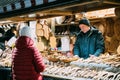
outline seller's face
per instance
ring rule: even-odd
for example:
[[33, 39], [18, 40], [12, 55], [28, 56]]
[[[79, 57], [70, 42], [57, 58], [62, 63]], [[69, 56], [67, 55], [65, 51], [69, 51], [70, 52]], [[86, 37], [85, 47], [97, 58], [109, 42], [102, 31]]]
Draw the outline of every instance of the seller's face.
[[80, 24], [79, 27], [81, 30], [81, 31], [85, 33], [86, 32], [90, 29], [89, 28], [88, 26], [84, 24]]

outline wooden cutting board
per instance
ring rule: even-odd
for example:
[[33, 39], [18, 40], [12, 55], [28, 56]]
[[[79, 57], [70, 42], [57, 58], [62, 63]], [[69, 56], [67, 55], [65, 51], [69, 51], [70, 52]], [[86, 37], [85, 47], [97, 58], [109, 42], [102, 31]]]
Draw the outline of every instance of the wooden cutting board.
[[39, 41], [39, 43], [38, 41], [36, 45], [39, 51], [44, 51], [45, 47], [43, 42]]
[[51, 38], [50, 36], [50, 43], [49, 43], [51, 48], [56, 48], [56, 46], [57, 42], [56, 44], [56, 39], [53, 35]]
[[36, 33], [37, 37], [44, 36], [44, 32], [43, 25], [39, 23], [37, 23], [36, 26]]
[[44, 36], [47, 40], [49, 39], [49, 35], [50, 31], [49, 26], [48, 26], [45, 24], [43, 24]]

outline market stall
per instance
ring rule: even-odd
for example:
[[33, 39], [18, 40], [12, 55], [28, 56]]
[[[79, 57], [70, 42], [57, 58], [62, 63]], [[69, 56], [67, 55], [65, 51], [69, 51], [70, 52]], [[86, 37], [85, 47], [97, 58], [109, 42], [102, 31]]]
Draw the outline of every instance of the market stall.
[[[8, 22], [2, 23], [0, 24], [2, 28], [7, 29], [6, 25], [11, 24], [13, 24], [18, 25], [21, 20], [23, 24], [19, 26], [27, 25], [26, 24], [30, 26], [33, 30], [33, 32], [35, 35], [36, 45], [43, 56], [46, 67], [45, 71], [42, 73], [44, 80], [120, 80], [120, 53], [119, 46], [118, 48], [120, 42], [119, 33], [120, 32], [119, 25], [119, 13], [120, 11], [118, 7], [120, 7], [120, 1], [118, 0], [112, 1], [114, 0], [88, 0], [84, 1], [78, 0], [65, 0], [67, 1], [61, 0], [62, 1], [56, 0], [40, 0], [30, 0], [27, 0], [23, 1], [19, 1], [13, 4], [5, 5], [1, 7], [0, 8], [0, 18], [4, 20], [10, 20], [13, 22], [7, 23]], [[87, 17], [91, 22], [94, 25], [103, 33], [105, 39], [106, 45], [106, 49], [105, 53], [104, 53], [98, 57], [91, 58], [85, 59], [79, 58], [78, 56], [74, 56], [72, 51], [76, 36], [79, 33], [78, 22], [82, 17]], [[11, 74], [12, 50], [14, 46], [13, 44], [11, 48], [7, 48], [3, 51], [0, 52], [0, 80], [11, 80]], [[111, 8], [111, 9], [96, 12], [92, 12], [92, 11], [102, 9], [108, 9], [106, 8]], [[89, 12], [85, 16], [84, 13], [79, 13], [81, 12]], [[117, 15], [117, 16], [113, 13], [114, 9]], [[13, 8], [8, 8], [11, 6]], [[29, 13], [33, 13], [34, 14], [29, 14]], [[29, 2], [29, 4], [26, 3]], [[96, 13], [96, 15], [93, 14]], [[20, 6], [15, 6], [18, 5]], [[23, 16], [18, 16], [21, 15]]]

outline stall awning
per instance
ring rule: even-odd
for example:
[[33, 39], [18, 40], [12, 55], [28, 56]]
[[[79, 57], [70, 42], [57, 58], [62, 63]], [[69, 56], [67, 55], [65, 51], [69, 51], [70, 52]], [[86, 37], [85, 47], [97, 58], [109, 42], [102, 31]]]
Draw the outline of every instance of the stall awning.
[[[57, 0], [20, 0], [20, 1], [13, 3], [7, 4], [1, 7], [0, 8], [0, 13], [4, 13], [13, 11], [22, 9], [26, 9], [32, 7], [40, 5], [44, 5], [48, 4], [52, 2], [55, 2]], [[42, 7], [41, 6], [41, 8], [42, 8]], [[18, 11], [18, 13], [19, 13], [19, 12]]]
[[0, 7], [0, 18], [3, 19], [1, 18], [6, 18], [20, 15], [25, 14], [31, 13], [34, 12], [49, 12], [53, 11], [53, 12], [57, 10], [57, 11], [61, 12], [59, 11], [64, 12], [62, 11], [66, 12], [69, 11], [67, 12], [75, 13], [83, 11], [88, 11], [102, 9], [114, 7], [119, 7], [120, 5], [120, 0], [20, 0], [14, 3], [7, 4], [3, 6]]
[[11, 3], [0, 7], [0, 18], [4, 18], [18, 15], [25, 14], [37, 11], [43, 11], [54, 8], [58, 6], [64, 5], [67, 4], [71, 4], [73, 2], [80, 1], [78, 0], [20, 0], [19, 2]]

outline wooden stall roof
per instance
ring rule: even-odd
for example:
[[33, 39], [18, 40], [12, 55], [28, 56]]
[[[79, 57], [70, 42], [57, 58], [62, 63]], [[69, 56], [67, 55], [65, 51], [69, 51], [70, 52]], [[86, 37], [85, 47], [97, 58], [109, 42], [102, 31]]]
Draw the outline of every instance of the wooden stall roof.
[[[1, 1], [0, 2], [0, 19], [10, 18], [11, 20], [15, 20], [15, 19], [19, 21], [24, 20], [31, 20], [47, 18], [51, 17], [67, 15], [72, 15], [76, 13], [85, 12], [90, 11], [103, 9], [116, 7], [120, 7], [120, 0], [9, 0], [10, 1], [7, 3], [6, 1], [9, 1], [7, 0], [4, 0], [4, 3], [3, 0]], [[35, 16], [33, 17], [29, 17], [28, 14], [35, 14]], [[19, 17], [22, 15], [24, 15], [24, 17]], [[13, 1], [12, 3], [10, 2]]]

